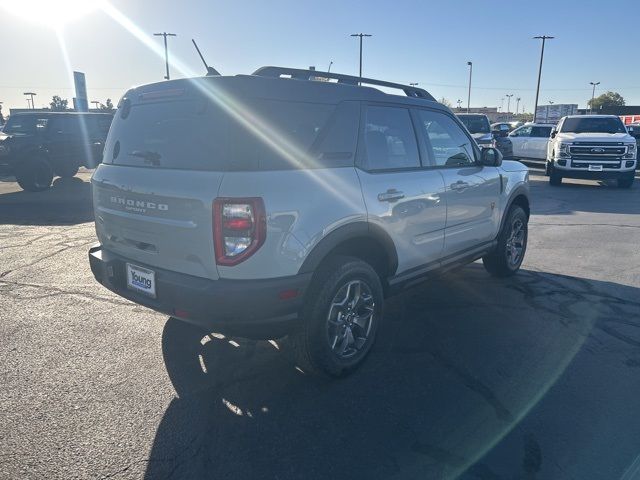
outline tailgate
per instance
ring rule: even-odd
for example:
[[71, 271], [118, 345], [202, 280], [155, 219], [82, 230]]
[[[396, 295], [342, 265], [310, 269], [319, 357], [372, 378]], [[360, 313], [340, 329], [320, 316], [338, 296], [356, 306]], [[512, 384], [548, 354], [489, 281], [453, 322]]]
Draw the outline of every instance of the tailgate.
[[213, 279], [218, 279], [213, 243], [212, 202], [216, 196], [223, 176], [223, 172], [148, 168], [103, 164], [97, 169], [92, 178], [93, 197], [97, 236], [104, 247], [136, 262], [186, 274]]

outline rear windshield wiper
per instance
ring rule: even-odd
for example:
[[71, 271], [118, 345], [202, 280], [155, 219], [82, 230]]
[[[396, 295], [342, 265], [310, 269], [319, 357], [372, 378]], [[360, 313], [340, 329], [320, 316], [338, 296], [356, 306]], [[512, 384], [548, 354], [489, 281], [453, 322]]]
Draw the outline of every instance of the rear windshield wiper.
[[127, 155], [142, 158], [147, 162], [155, 166], [160, 166], [160, 161], [161, 155], [157, 152], [146, 150], [134, 150]]

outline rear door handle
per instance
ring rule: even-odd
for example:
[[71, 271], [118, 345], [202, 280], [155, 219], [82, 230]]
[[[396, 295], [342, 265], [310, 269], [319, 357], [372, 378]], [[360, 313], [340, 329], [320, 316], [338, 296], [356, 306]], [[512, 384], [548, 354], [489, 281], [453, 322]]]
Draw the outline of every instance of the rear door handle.
[[379, 201], [384, 202], [394, 202], [399, 200], [405, 197], [404, 193], [395, 189], [389, 189], [385, 192], [379, 193], [377, 197]]
[[461, 190], [465, 189], [469, 187], [469, 185], [468, 183], [461, 180], [451, 184], [450, 187], [453, 190]]

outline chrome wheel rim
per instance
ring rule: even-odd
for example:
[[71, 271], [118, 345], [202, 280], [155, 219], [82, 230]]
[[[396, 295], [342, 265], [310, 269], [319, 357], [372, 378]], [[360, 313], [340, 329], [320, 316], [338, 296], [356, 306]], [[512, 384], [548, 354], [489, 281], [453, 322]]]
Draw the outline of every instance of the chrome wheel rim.
[[518, 218], [513, 221], [511, 228], [511, 231], [506, 243], [506, 257], [509, 265], [513, 267], [518, 265], [522, 260], [524, 252], [526, 240], [526, 230], [524, 222]]
[[330, 305], [327, 317], [327, 338], [331, 349], [339, 358], [344, 359], [352, 357], [362, 350], [366, 344], [372, 328], [376, 306], [369, 285], [361, 280], [353, 280], [339, 288]]

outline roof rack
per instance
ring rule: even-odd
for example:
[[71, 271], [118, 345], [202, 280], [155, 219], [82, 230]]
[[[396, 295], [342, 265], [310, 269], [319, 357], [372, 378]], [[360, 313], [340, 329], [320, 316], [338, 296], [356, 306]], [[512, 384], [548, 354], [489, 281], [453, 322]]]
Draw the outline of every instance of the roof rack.
[[273, 77], [277, 78], [286, 75], [299, 80], [311, 80], [317, 77], [323, 78], [336, 79], [339, 83], [357, 86], [361, 84], [366, 84], [398, 89], [403, 91], [409, 97], [419, 98], [434, 101], [436, 100], [430, 93], [421, 88], [390, 82], [367, 78], [314, 70], [310, 70], [270, 66], [260, 67], [252, 75], [267, 77]]

